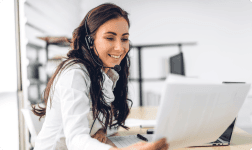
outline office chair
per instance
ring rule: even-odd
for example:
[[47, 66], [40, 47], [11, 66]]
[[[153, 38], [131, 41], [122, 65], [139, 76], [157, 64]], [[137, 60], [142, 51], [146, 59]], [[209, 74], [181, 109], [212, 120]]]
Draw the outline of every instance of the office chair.
[[34, 147], [35, 145], [35, 141], [37, 137], [37, 136], [41, 129], [44, 122], [44, 118], [41, 118], [40, 122], [39, 120], [39, 116], [34, 115], [31, 110], [32, 109], [25, 108], [23, 109], [21, 109], [21, 111], [24, 117], [25, 121], [26, 124], [30, 133], [31, 137], [30, 136], [30, 141], [31, 147]]

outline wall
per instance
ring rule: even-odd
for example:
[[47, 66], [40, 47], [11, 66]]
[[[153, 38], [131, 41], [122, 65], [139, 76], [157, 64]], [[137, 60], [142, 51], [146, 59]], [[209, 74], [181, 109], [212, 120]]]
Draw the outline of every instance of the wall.
[[[176, 1], [170, 0], [169, 1], [161, 0], [151, 1], [153, 0], [137, 1], [130, 0], [126, 1], [120, 1], [112, 0], [112, 2], [120, 6], [128, 12], [131, 23], [130, 32], [130, 39], [133, 44], [151, 44], [181, 42], [197, 42], [196, 46], [186, 46], [182, 48], [184, 54], [186, 75], [192, 77], [196, 77], [215, 80], [230, 81], [242, 81], [251, 82], [252, 70], [249, 69], [252, 62], [251, 56], [252, 42], [249, 40], [252, 39], [252, 3], [247, 0], [222, 0], [214, 1], [200, 0], [202, 1], [194, 0], [189, 1], [183, 0]], [[178, 47], [167, 47], [163, 48], [143, 49], [142, 64], [143, 64], [142, 73], [144, 78], [153, 78], [166, 76], [164, 65], [164, 59], [167, 59], [171, 56], [178, 53]], [[96, 1], [82, 1], [81, 8], [81, 15], [80, 22], [88, 10], [100, 4], [109, 1], [103, 0]], [[153, 91], [157, 93], [162, 90], [162, 82], [157, 83], [147, 82], [144, 85], [144, 91]], [[137, 53], [133, 49], [130, 55], [132, 59], [132, 77], [137, 77], [138, 73], [137, 69]], [[138, 84], [132, 83], [134, 99], [137, 105], [138, 99]]]
[[5, 92], [13, 92], [17, 90], [17, 80], [16, 61], [16, 57], [15, 36], [15, 25], [14, 20], [15, 22], [14, 9], [14, 2], [5, 1], [1, 1], [0, 4], [0, 16], [1, 20], [0, 29], [0, 44], [0, 66], [1, 70], [0, 79], [0, 93]]

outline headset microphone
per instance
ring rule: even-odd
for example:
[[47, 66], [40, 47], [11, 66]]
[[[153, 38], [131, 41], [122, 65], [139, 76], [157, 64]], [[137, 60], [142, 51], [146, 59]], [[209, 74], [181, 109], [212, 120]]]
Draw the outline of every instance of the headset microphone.
[[121, 70], [121, 66], [119, 65], [115, 65], [113, 69], [118, 72]]
[[[90, 52], [91, 56], [93, 60], [94, 60], [96, 64], [100, 66], [105, 68], [109, 68], [113, 69], [118, 72], [121, 70], [121, 66], [120, 65], [116, 65], [113, 67], [106, 67], [97, 62], [94, 58], [91, 52], [90, 50]], [[98, 55], [98, 59], [99, 57], [99, 55], [97, 50], [96, 49], [94, 45], [94, 47]]]

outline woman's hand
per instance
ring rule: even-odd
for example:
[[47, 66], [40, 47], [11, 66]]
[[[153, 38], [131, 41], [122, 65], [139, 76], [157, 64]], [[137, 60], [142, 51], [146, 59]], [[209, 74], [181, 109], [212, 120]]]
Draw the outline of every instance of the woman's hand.
[[103, 143], [106, 143], [107, 139], [106, 135], [107, 135], [106, 131], [104, 129], [100, 129], [91, 137], [96, 139]]
[[117, 149], [119, 148], [112, 148], [109, 150], [168, 150], [169, 146], [170, 145], [166, 142], [166, 138], [163, 138], [153, 143], [142, 142], [138, 142], [138, 143], [132, 145], [125, 148]]

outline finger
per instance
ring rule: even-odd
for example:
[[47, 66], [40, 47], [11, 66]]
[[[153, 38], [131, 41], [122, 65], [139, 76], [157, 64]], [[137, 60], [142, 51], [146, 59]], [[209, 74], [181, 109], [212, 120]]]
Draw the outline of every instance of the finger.
[[157, 149], [158, 150], [164, 147], [167, 143], [166, 142], [166, 138], [163, 138], [159, 140], [152, 144], [153, 148], [153, 149]]
[[146, 144], [147, 143], [142, 141], [137, 143], [136, 142], [135, 146], [142, 146]]
[[101, 137], [97, 137], [96, 139], [101, 142], [102, 142], [102, 138]]
[[104, 138], [104, 143], [108, 142], [107, 141], [107, 137]]
[[164, 144], [160, 147], [160, 150], [167, 150], [169, 145], [166, 143]]
[[105, 143], [105, 138], [102, 138], [102, 143]]
[[99, 134], [95, 134], [90, 137], [95, 138], [97, 139], [98, 135]]
[[94, 138], [98, 140], [100, 137], [101, 136], [94, 136]]
[[103, 141], [105, 144], [107, 140], [106, 136], [103, 140]]
[[102, 138], [99, 138], [99, 141], [102, 142]]
[[169, 144], [164, 144], [166, 145], [162, 148], [160, 149], [163, 150], [168, 150], [169, 146]]

